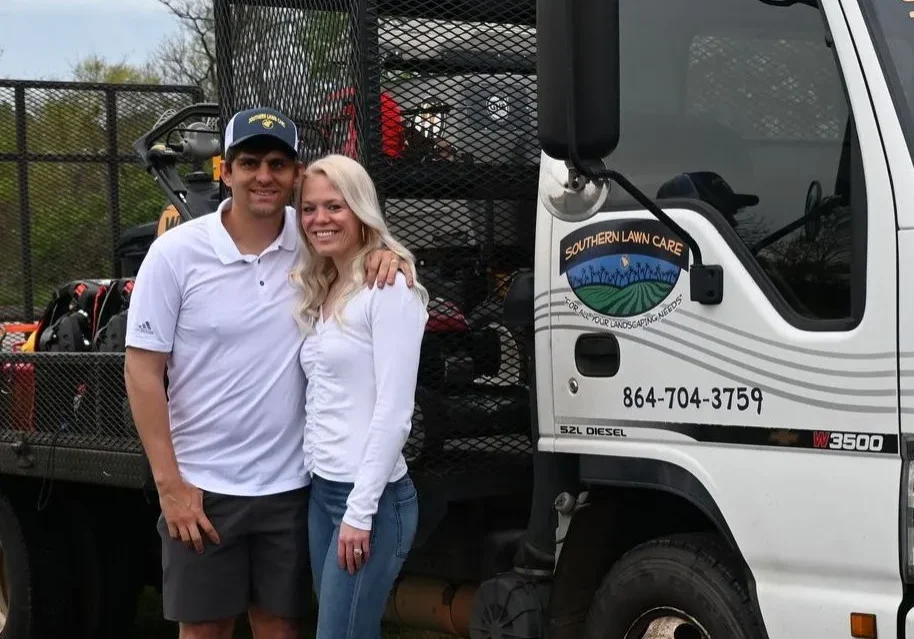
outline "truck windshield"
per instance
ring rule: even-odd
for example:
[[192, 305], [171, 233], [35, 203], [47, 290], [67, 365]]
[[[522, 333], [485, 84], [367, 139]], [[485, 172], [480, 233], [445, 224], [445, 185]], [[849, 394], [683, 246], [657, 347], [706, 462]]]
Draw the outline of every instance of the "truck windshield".
[[[766, 0], [624, 0], [620, 1], [620, 140], [608, 162], [642, 191], [661, 202], [686, 201], [732, 229], [747, 251], [744, 259], [769, 277], [766, 286], [776, 290], [791, 309], [811, 321], [844, 321], [854, 314], [853, 267], [863, 258], [855, 239], [856, 221], [866, 214], [866, 203], [851, 196], [865, 194], [855, 159], [856, 129], [836, 50], [829, 46], [822, 15], [814, 5]], [[637, 206], [622, 189], [610, 189], [608, 207]], [[807, 211], [827, 206], [827, 214], [807, 216]], [[902, 0], [861, 0], [865, 2], [903, 4]]]
[[906, 138], [909, 150], [914, 158], [914, 3], [900, 0], [865, 0], [862, 4], [887, 80]]

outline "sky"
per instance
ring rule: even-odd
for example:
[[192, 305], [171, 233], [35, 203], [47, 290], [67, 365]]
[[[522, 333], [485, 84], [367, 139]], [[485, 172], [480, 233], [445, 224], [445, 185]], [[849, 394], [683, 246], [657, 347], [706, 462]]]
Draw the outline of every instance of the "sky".
[[142, 63], [165, 37], [178, 32], [178, 21], [156, 0], [0, 0], [0, 79], [69, 80], [72, 67], [89, 55], [98, 55], [111, 62]]

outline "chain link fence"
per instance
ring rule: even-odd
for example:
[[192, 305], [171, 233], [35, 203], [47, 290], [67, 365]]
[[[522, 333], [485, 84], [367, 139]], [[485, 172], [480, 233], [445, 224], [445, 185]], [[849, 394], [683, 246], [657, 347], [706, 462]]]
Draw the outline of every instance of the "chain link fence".
[[529, 466], [532, 451], [526, 351], [531, 336], [502, 325], [502, 299], [514, 273], [533, 264], [534, 224], [539, 152], [536, 127], [535, 2], [460, 0], [289, 0], [274, 3], [216, 0], [220, 104], [223, 122], [239, 109], [264, 105], [278, 108], [296, 121], [302, 132], [301, 157], [306, 162], [329, 152], [348, 154], [363, 163], [374, 178], [391, 232], [418, 256], [420, 278], [432, 297], [420, 371], [412, 435], [404, 452], [413, 472], [422, 477], [465, 476], [485, 470], [511, 480], [511, 466]]

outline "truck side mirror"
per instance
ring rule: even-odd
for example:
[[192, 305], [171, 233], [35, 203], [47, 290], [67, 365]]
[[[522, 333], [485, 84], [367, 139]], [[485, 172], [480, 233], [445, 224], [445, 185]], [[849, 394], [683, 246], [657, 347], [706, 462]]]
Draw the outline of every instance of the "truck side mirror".
[[537, 0], [537, 81], [539, 142], [545, 153], [557, 160], [578, 160], [589, 164], [597, 162], [614, 151], [619, 141], [620, 125], [619, 0]]

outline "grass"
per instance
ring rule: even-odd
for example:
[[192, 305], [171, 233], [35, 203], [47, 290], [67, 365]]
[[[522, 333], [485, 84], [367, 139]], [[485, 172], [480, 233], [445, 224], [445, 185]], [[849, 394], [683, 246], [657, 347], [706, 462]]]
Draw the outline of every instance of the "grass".
[[642, 281], [620, 288], [611, 285], [595, 284], [580, 287], [574, 291], [586, 305], [602, 313], [619, 317], [626, 317], [637, 314], [648, 308], [652, 308], [666, 297], [672, 288], [669, 283], [658, 281]]
[[[161, 605], [161, 598], [154, 589], [148, 588], [140, 597], [135, 625], [133, 632], [130, 636], [134, 639], [177, 639], [178, 635], [177, 625], [163, 619]], [[383, 639], [453, 639], [453, 637], [425, 631], [399, 628], [391, 625], [384, 625]], [[244, 619], [239, 619], [232, 639], [252, 639], [252, 635]], [[314, 637], [313, 623], [307, 625], [304, 636], [310, 639]]]

